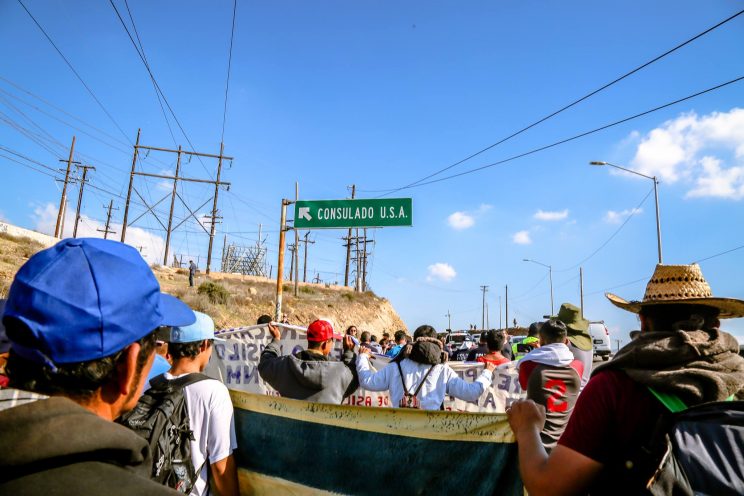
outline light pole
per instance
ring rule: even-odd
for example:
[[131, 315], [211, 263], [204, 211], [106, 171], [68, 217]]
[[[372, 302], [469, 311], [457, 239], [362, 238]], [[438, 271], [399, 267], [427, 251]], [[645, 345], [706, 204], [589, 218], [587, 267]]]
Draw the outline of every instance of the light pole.
[[639, 176], [652, 180], [654, 184], [655, 205], [656, 213], [657, 248], [658, 250], [658, 263], [662, 265], [662, 247], [660, 223], [658, 192], [658, 184], [659, 182], [656, 176], [649, 176], [627, 168], [618, 165], [603, 161], [591, 161], [589, 165], [599, 166], [603, 166], [607, 165]]
[[531, 262], [547, 268], [548, 268], [549, 272], [550, 291], [551, 311], [551, 316], [555, 315], [554, 314], [554, 302], [553, 293], [552, 270], [552, 266], [540, 262], [535, 260], [529, 259], [523, 259], [524, 262]]

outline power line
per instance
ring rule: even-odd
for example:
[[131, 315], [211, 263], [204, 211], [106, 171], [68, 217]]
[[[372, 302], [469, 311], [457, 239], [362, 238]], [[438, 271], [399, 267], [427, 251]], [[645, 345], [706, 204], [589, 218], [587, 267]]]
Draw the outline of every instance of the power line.
[[600, 251], [611, 242], [614, 238], [636, 214], [640, 212], [640, 208], [645, 202], [653, 191], [652, 187], [635, 208], [631, 210], [628, 216], [625, 220], [611, 236], [595, 250], [589, 255], [577, 263], [567, 268], [554, 271], [557, 272], [563, 272], [575, 269], [582, 265], [582, 264], [595, 256]]
[[[196, 152], [195, 148], [188, 135], [181, 124], [174, 111], [167, 99], [144, 56], [144, 54], [140, 52], [139, 48], [127, 26], [113, 1], [114, 0], [108, 0], [114, 10], [120, 22], [136, 51], [140, 59], [144, 65], [150, 77], [152, 82], [162, 98], [177, 125], [190, 147], [192, 152]], [[200, 157], [197, 154], [197, 158], [210, 179], [214, 179]]]
[[506, 163], [579, 139], [616, 126], [672, 106], [738, 82], [744, 79], [744, 75], [676, 100], [664, 104], [653, 108], [616, 121], [550, 144], [546, 145], [509, 157], [505, 159], [444, 177], [389, 191], [388, 194], [395, 191], [429, 185], [467, 175], [486, 169]]
[[744, 244], [740, 246], [715, 254], [698, 260], [697, 260], [692, 263], [698, 263], [712, 259], [744, 248]]
[[76, 70], [67, 58], [61, 51], [44, 29], [23, 3], [22, 0], [17, 0], [22, 7], [31, 18], [57, 52], [62, 58], [81, 83], [103, 111], [125, 138], [131, 143], [128, 137], [113, 117]]
[[623, 80], [641, 70], [669, 55], [732, 20], [742, 14], [744, 10], [743, 9], [713, 26], [639, 66], [595, 90], [551, 113], [523, 128], [476, 152], [454, 163], [405, 186], [391, 190], [368, 190], [364, 192], [385, 192], [389, 194], [414, 186], [457, 166], [511, 139], [559, 114], [585, 100]]
[[234, 1], [232, 24], [229, 53], [227, 73], [226, 82], [225, 97], [223, 114], [223, 118], [221, 138], [221, 142], [224, 142], [224, 138], [228, 101], [228, 97], [231, 69], [232, 53], [235, 27], [237, 0]]

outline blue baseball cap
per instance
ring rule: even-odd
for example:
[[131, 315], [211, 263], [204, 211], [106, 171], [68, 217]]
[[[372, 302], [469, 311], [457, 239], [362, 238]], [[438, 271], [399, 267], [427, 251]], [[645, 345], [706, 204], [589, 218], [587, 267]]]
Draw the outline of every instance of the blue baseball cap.
[[193, 311], [196, 317], [196, 321], [192, 324], [187, 326], [174, 326], [171, 330], [169, 343], [189, 343], [202, 341], [206, 339], [222, 341], [225, 339], [215, 338], [215, 326], [212, 318], [205, 314], [197, 311]]
[[[148, 265], [137, 250], [130, 246], [116, 241], [91, 238], [64, 239], [55, 245], [32, 256], [18, 271], [11, 286], [3, 317], [13, 351], [26, 359], [45, 364], [53, 368], [55, 364], [77, 363], [110, 356], [162, 326], [188, 325], [195, 321], [194, 313], [188, 306], [173, 296], [161, 293], [159, 284]], [[9, 325], [14, 320], [21, 321], [22, 326]]]

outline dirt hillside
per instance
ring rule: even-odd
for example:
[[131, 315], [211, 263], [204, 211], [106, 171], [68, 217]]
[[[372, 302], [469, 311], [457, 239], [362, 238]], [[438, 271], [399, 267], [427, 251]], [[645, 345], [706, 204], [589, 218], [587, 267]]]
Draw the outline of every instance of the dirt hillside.
[[[153, 270], [161, 285], [162, 290], [179, 298], [196, 310], [209, 314], [220, 329], [255, 324], [257, 317], [263, 314], [274, 315], [276, 282], [268, 279], [230, 274], [212, 273], [209, 279], [203, 274], [198, 274], [195, 287], [189, 289], [187, 271], [154, 265]], [[370, 292], [358, 293], [346, 288], [313, 284], [300, 284], [297, 298], [293, 294], [293, 286], [285, 282], [283, 302], [283, 310], [292, 324], [305, 325], [317, 318], [323, 317], [333, 322], [337, 330], [343, 330], [350, 325], [355, 325], [362, 331], [367, 330], [379, 336], [383, 331], [395, 331], [406, 327], [389, 301]], [[0, 298], [6, 297], [15, 272], [32, 255], [43, 248], [41, 244], [26, 238], [18, 238], [0, 232]]]

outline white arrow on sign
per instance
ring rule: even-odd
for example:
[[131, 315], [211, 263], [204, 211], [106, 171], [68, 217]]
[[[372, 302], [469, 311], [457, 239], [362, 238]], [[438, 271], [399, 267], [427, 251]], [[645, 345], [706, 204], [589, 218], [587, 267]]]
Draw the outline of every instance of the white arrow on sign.
[[299, 207], [299, 217], [308, 221], [309, 221], [313, 220], [309, 213], [310, 209], [309, 207]]

